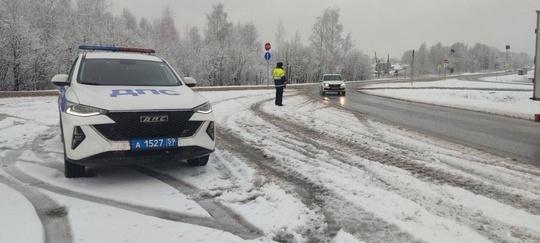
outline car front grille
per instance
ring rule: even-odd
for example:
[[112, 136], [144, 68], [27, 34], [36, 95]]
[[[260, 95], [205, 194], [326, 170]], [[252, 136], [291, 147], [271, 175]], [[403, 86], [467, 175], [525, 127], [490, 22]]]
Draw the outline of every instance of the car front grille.
[[[95, 129], [109, 140], [116, 141], [127, 140], [139, 138], [181, 137], [189, 137], [195, 134], [203, 122], [201, 121], [189, 121], [194, 112], [192, 111], [157, 111], [153, 112], [111, 112], [106, 115], [116, 123], [112, 124], [106, 124], [94, 125]], [[159, 117], [166, 116], [169, 118], [164, 122], [141, 122], [141, 117]]]

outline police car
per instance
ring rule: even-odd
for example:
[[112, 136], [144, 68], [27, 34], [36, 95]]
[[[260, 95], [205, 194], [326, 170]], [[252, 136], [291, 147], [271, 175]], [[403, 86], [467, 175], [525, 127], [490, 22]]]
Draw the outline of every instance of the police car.
[[191, 87], [196, 86], [196, 80], [188, 77], [181, 78], [165, 60], [153, 55], [154, 49], [81, 45], [79, 55], [73, 63], [69, 74], [54, 75], [51, 82], [59, 87], [59, 103], [60, 125], [64, 149], [65, 178], [85, 176], [86, 166], [97, 165], [117, 165], [159, 162], [175, 160], [185, 160], [191, 166], [203, 166], [207, 164], [210, 154], [215, 150], [215, 141], [214, 114], [210, 103], [205, 97], [192, 91]]

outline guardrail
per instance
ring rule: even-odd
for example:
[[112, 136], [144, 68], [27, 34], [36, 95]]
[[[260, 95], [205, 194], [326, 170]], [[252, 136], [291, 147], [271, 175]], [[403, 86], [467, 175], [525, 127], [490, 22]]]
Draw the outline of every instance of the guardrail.
[[[247, 90], [270, 89], [274, 88], [273, 84], [268, 85], [257, 85], [235, 86], [223, 86], [201, 87], [194, 87], [190, 89], [197, 91], [216, 91], [239, 90]], [[43, 90], [39, 91], [0, 91], [0, 98], [17, 97], [46, 96], [54, 96], [58, 95], [58, 90]], [[379, 79], [356, 81], [347, 81], [347, 83], [358, 83], [381, 82], [410, 82], [410, 79], [402, 78], [404, 79]], [[301, 89], [319, 85], [318, 81], [317, 83], [289, 84], [287, 85], [287, 89]], [[493, 76], [493, 73], [475, 73], [477, 74], [457, 75], [449, 75], [445, 78], [457, 77], [461, 77], [474, 76], [478, 77], [489, 76]], [[432, 77], [420, 77], [413, 82], [426, 81], [434, 81], [439, 80], [443, 77], [434, 76]]]
[[[0, 91], [0, 98], [19, 97], [46, 96], [54, 96], [58, 95], [59, 90], [42, 90], [38, 91]], [[223, 86], [201, 87], [194, 87], [190, 89], [197, 91], [217, 91], [238, 90], [253, 90], [268, 89], [272, 89], [275, 87], [272, 85], [269, 86], [265, 85], [253, 85], [249, 86]], [[314, 85], [318, 85], [318, 83], [308, 83], [306, 84], [288, 84], [287, 88], [297, 89], [302, 88], [309, 87]]]

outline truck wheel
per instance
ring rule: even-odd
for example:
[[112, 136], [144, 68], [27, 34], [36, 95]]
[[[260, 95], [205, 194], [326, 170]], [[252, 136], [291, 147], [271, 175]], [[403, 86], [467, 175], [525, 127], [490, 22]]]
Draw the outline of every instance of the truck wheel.
[[209, 159], [209, 155], [206, 156], [194, 159], [188, 159], [187, 161], [188, 165], [193, 166], [203, 166], [207, 165]]

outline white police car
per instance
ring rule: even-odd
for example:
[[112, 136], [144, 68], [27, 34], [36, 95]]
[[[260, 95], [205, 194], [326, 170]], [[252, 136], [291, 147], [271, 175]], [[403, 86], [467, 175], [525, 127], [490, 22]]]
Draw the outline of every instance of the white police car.
[[69, 74], [60, 74], [52, 77], [52, 83], [60, 87], [59, 101], [60, 121], [64, 150], [65, 178], [85, 176], [85, 166], [96, 165], [115, 165], [158, 162], [174, 160], [186, 160], [189, 165], [198, 166], [206, 166], [210, 154], [215, 150], [215, 140], [214, 115], [209, 101], [201, 95], [194, 92], [189, 88], [196, 85], [195, 79], [189, 77], [181, 78], [166, 61], [151, 54], [156, 52], [152, 49], [94, 46], [83, 45], [78, 48], [82, 51], [73, 63]]

